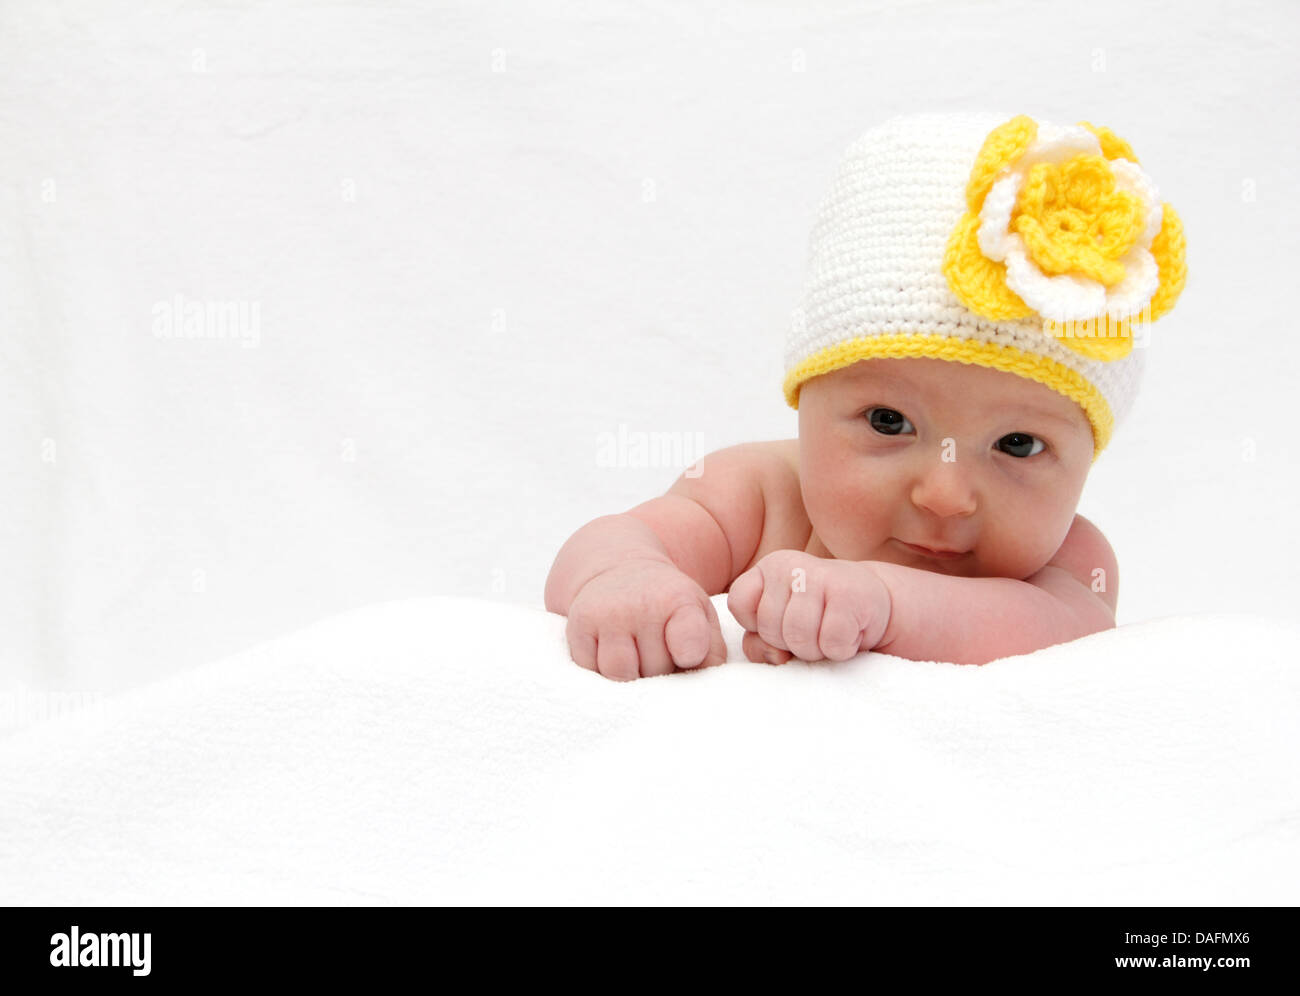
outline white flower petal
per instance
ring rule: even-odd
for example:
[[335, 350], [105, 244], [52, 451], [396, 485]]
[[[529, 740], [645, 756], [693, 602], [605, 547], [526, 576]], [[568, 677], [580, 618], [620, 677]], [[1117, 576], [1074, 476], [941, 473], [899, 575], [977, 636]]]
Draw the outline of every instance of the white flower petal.
[[1106, 288], [1098, 282], [1068, 274], [1063, 274], [1049, 277], [1041, 272], [1027, 257], [1023, 241], [1017, 233], [1011, 233], [1012, 244], [1006, 253], [1007, 285], [1030, 307], [1042, 317], [1058, 322], [1083, 321], [1101, 315], [1106, 307]]
[[1060, 126], [1040, 122], [1036, 139], [1016, 163], [1017, 169], [1022, 171], [1039, 162], [1061, 162], [1082, 154], [1101, 154], [1101, 146], [1096, 136], [1087, 129], [1077, 125]]
[[1139, 313], [1152, 298], [1159, 286], [1159, 271], [1157, 261], [1147, 249], [1135, 246], [1120, 260], [1126, 268], [1126, 276], [1120, 283], [1109, 289], [1106, 302], [1106, 311], [1113, 318], [1122, 319]]
[[1145, 249], [1149, 247], [1163, 225], [1163, 209], [1158, 190], [1149, 176], [1137, 164], [1125, 159], [1108, 161], [1119, 188], [1137, 195], [1146, 207], [1146, 225], [1136, 241], [1135, 245]]
[[1003, 261], [1009, 244], [1008, 238], [1011, 217], [1023, 176], [1015, 170], [995, 182], [986, 196], [979, 215], [980, 223], [977, 234], [977, 240], [982, 254], [995, 261]]

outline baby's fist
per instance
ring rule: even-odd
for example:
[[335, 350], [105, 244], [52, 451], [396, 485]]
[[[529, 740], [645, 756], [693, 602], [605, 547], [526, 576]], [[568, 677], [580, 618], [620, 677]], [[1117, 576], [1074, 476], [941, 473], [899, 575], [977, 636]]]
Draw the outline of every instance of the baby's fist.
[[890, 615], [889, 590], [869, 563], [820, 558], [794, 549], [771, 552], [733, 582], [728, 595], [728, 608], [747, 631], [745, 649], [750, 660], [771, 659], [771, 652], [787, 652], [805, 661], [846, 660], [883, 642]]
[[716, 611], [705, 589], [670, 562], [648, 559], [631, 559], [604, 570], [584, 584], [569, 606], [566, 638], [574, 661], [582, 667], [617, 681], [669, 674], [679, 670], [720, 664], [726, 660], [727, 652]]

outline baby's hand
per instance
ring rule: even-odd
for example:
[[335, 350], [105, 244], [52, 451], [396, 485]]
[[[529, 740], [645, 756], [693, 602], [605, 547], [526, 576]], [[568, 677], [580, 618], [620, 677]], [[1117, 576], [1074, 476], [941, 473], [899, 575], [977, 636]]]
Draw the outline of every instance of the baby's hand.
[[746, 631], [742, 646], [748, 660], [780, 664], [794, 656], [806, 661], [847, 660], [864, 650], [871, 650], [883, 641], [890, 615], [889, 589], [868, 563], [819, 558], [798, 550], [779, 550], [768, 554], [731, 584], [727, 606]]
[[677, 669], [722, 664], [726, 659], [727, 651], [717, 614], [706, 592], [694, 579], [670, 563], [655, 560], [629, 560], [606, 570], [589, 580], [578, 592], [568, 609], [566, 633], [572, 657], [577, 664], [616, 681], [674, 673]]

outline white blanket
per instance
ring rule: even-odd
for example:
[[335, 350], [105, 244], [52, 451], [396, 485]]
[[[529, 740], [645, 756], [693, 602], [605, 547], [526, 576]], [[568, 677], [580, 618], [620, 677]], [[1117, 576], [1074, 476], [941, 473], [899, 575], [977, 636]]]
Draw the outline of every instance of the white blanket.
[[1299, 628], [1282, 620], [1233, 613], [1158, 619], [977, 668], [864, 654], [847, 663], [771, 667], [742, 660], [739, 628], [717, 597], [732, 662], [703, 671], [617, 684], [577, 667], [567, 656], [563, 618], [535, 609], [472, 599], [426, 598], [371, 606], [0, 739], [0, 902], [7, 904], [445, 903], [1290, 904], [1300, 899]]

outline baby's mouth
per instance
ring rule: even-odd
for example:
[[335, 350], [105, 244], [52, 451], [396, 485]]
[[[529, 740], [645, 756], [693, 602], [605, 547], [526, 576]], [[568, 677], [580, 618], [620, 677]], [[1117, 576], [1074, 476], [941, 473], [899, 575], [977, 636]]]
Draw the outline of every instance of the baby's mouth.
[[971, 551], [938, 550], [898, 540], [901, 545], [907, 549], [920, 555], [939, 560], [954, 560], [965, 556]]

